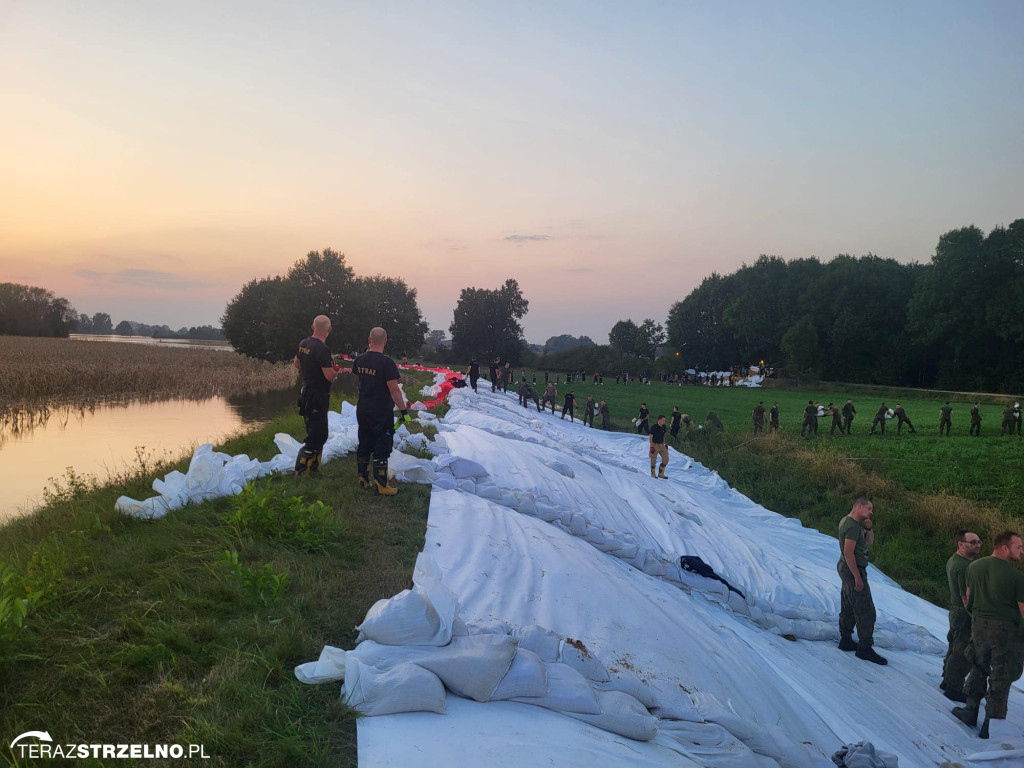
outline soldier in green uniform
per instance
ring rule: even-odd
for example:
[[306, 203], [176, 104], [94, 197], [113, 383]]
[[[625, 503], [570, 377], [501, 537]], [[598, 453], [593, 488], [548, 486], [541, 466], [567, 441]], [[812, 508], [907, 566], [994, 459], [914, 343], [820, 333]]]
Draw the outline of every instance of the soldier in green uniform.
[[708, 429], [719, 432], [724, 431], [724, 426], [714, 410], [712, 410], [707, 412], [705, 422], [708, 426]]
[[848, 435], [852, 434], [851, 429], [856, 412], [856, 410], [852, 402], [852, 399], [848, 399], [842, 410], [844, 422], [844, 429], [846, 434]]
[[980, 412], [980, 401], [975, 403], [970, 412], [971, 423], [970, 425], [969, 434], [975, 436], [980, 436], [981, 419]]
[[897, 434], [900, 434], [903, 423], [907, 424], [911, 433], [917, 433], [907, 415], [901, 404], [897, 403], [894, 410], [894, 414], [898, 421], [897, 428]]
[[1013, 405], [1007, 402], [1002, 415], [1002, 421], [1000, 435], [1008, 434], [1013, 435], [1015, 427], [1014, 424], [1014, 414]]
[[953, 709], [953, 714], [968, 726], [976, 726], [981, 699], [986, 700], [986, 719], [978, 736], [987, 739], [989, 719], [1005, 719], [1010, 688], [1024, 670], [1024, 574], [1014, 565], [1024, 559], [1024, 547], [1020, 534], [1005, 530], [994, 538], [992, 556], [978, 559], [969, 566], [967, 572], [967, 609], [972, 615], [971, 644], [967, 652], [972, 668], [965, 687], [966, 705]]
[[765, 415], [766, 411], [762, 399], [754, 408], [752, 412], [753, 426], [753, 432], [755, 436], [763, 431]]
[[599, 406], [599, 413], [602, 418], [602, 429], [607, 430], [611, 429], [610, 411], [606, 401], [602, 400]]
[[946, 402], [940, 409], [940, 418], [939, 429], [940, 437], [943, 433], [944, 428], [946, 436], [949, 436], [951, 425], [951, 412], [953, 409], [948, 400]]
[[557, 396], [557, 390], [554, 383], [549, 382], [546, 387], [541, 400], [541, 408], [544, 409], [549, 404], [550, 404], [552, 416], [555, 412], [555, 400]]
[[947, 635], [948, 649], [943, 666], [943, 676], [940, 687], [948, 699], [962, 703], [966, 702], [966, 696], [963, 691], [965, 679], [972, 666], [965, 654], [971, 638], [971, 615], [967, 612], [966, 577], [968, 566], [980, 553], [981, 541], [977, 534], [964, 530], [958, 532], [956, 538], [956, 551], [946, 562], [946, 572], [950, 593], [949, 630]]
[[885, 435], [885, 427], [886, 417], [888, 410], [886, 405], [883, 401], [875, 415], [870, 429], [869, 434], [874, 434], [876, 426], [880, 425], [882, 435]]
[[[873, 503], [865, 497], [858, 497], [849, 514], [841, 520], [838, 530], [841, 556], [836, 566], [842, 582], [839, 622], [840, 639], [839, 648], [844, 651], [855, 651], [858, 658], [882, 665], [888, 661], [873, 650], [873, 635], [876, 613], [867, 578], [868, 548], [875, 541], [872, 521]], [[855, 627], [858, 635], [857, 643], [851, 638]]]
[[839, 408], [832, 403], [829, 403], [827, 411], [828, 410], [832, 418], [830, 430], [830, 436], [834, 436], [835, 431], [838, 427], [841, 435], [844, 434], [842, 423], [842, 417]]
[[583, 423], [585, 427], [588, 423], [593, 429], [594, 425], [594, 413], [596, 409], [596, 405], [593, 396], [588, 395], [587, 399], [583, 407]]
[[809, 400], [808, 404], [804, 410], [804, 417], [801, 429], [801, 436], [805, 436], [805, 432], [809, 431], [813, 434], [816, 429], [817, 409], [813, 400]]

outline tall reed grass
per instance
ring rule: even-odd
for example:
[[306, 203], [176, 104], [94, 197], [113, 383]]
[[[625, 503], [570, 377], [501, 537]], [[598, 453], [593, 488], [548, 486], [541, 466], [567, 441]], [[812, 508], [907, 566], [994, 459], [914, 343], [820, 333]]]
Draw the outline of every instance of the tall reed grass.
[[69, 405], [81, 406], [106, 400], [149, 398], [199, 398], [285, 388], [296, 383], [296, 373], [290, 364], [272, 364], [221, 350], [165, 347], [112, 342], [104, 343], [64, 339], [0, 336], [0, 410], [10, 413]]

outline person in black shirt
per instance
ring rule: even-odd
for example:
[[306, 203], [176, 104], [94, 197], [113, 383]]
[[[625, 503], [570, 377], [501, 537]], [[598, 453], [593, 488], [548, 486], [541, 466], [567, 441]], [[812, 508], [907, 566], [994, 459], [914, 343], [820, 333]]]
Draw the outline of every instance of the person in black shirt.
[[769, 411], [769, 432], [778, 432], [779, 424], [779, 406], [777, 402], [775, 402]]
[[638, 434], [650, 434], [649, 421], [649, 412], [646, 406], [646, 403], [641, 403], [638, 416], [636, 430]]
[[567, 412], [569, 414], [571, 422], [574, 422], [574, 406], [575, 396], [573, 392], [569, 392], [564, 397], [563, 409], [562, 411], [561, 418], [563, 421]]
[[764, 422], [766, 410], [762, 399], [754, 408], [752, 412], [753, 432], [755, 436], [762, 432], [763, 432]]
[[678, 406], [673, 406], [673, 412], [671, 418], [670, 433], [673, 438], [677, 437], [680, 430], [682, 414], [679, 410]]
[[490, 367], [490, 376], [492, 387], [492, 392], [496, 392], [499, 387], [500, 361], [500, 358], [495, 358]]
[[[666, 479], [665, 468], [669, 460], [668, 450], [665, 438], [667, 430], [665, 423], [666, 419], [664, 415], [659, 415], [656, 422], [655, 426], [651, 428], [649, 436], [651, 468], [651, 474], [652, 478], [659, 478]], [[659, 456], [661, 457], [661, 464], [656, 474], [656, 463]]]
[[843, 429], [847, 435], [851, 435], [851, 428], [856, 412], [852, 399], [848, 399], [846, 404], [842, 407], [843, 421]]
[[472, 357], [467, 372], [470, 379], [470, 384], [475, 394], [477, 391], [477, 383], [480, 375], [479, 364], [476, 357]]
[[[382, 353], [387, 341], [387, 332], [382, 328], [376, 327], [370, 330], [367, 351], [359, 355], [353, 362], [353, 371], [359, 378], [359, 395], [357, 405], [358, 436], [357, 457], [357, 467], [360, 485], [364, 488], [373, 488], [378, 495], [394, 496], [399, 491], [388, 483], [388, 460], [393, 447], [394, 424], [393, 407], [398, 406], [403, 421], [406, 417], [408, 407], [399, 388], [399, 371], [394, 361]], [[371, 455], [373, 460], [373, 478], [372, 483], [369, 474]]]
[[292, 364], [301, 371], [303, 382], [299, 403], [299, 413], [304, 417], [306, 433], [302, 448], [298, 452], [294, 469], [295, 476], [311, 474], [319, 469], [323, 447], [328, 437], [328, 416], [331, 385], [338, 373], [339, 367], [334, 364], [331, 353], [324, 342], [331, 331], [331, 321], [327, 316], [321, 315], [315, 318], [311, 327], [313, 334], [300, 342], [297, 353]]

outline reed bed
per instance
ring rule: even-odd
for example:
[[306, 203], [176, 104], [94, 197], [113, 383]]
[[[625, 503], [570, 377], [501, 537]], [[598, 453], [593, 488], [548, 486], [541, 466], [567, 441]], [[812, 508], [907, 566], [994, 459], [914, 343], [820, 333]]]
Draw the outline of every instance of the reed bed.
[[194, 399], [286, 388], [296, 383], [296, 372], [289, 363], [272, 364], [222, 350], [185, 348], [47, 338], [0, 336], [0, 412], [14, 413], [66, 405], [84, 406], [91, 403], [138, 398], [183, 398]]

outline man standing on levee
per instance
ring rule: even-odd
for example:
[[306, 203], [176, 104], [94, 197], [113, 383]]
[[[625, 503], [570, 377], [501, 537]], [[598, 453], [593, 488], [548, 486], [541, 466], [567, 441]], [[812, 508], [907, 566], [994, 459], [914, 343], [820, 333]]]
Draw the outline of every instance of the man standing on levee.
[[303, 382], [299, 403], [299, 411], [305, 422], [306, 434], [302, 447], [298, 453], [294, 469], [295, 476], [312, 474], [319, 469], [323, 447], [328, 437], [328, 416], [331, 386], [337, 375], [339, 368], [334, 365], [332, 355], [325, 342], [332, 329], [330, 318], [320, 314], [312, 323], [312, 335], [301, 341], [292, 365], [301, 371]]
[[[373, 488], [377, 495], [395, 496], [399, 491], [388, 483], [388, 460], [393, 447], [394, 423], [393, 408], [397, 407], [400, 411], [402, 420], [406, 419], [408, 407], [399, 388], [399, 372], [393, 360], [382, 353], [387, 341], [387, 333], [382, 327], [374, 327], [369, 333], [368, 350], [357, 357], [353, 364], [353, 371], [359, 378], [359, 395], [357, 405], [358, 439], [357, 454], [357, 466], [360, 485], [365, 489]], [[372, 482], [369, 473], [371, 454], [373, 461], [373, 475]]]

